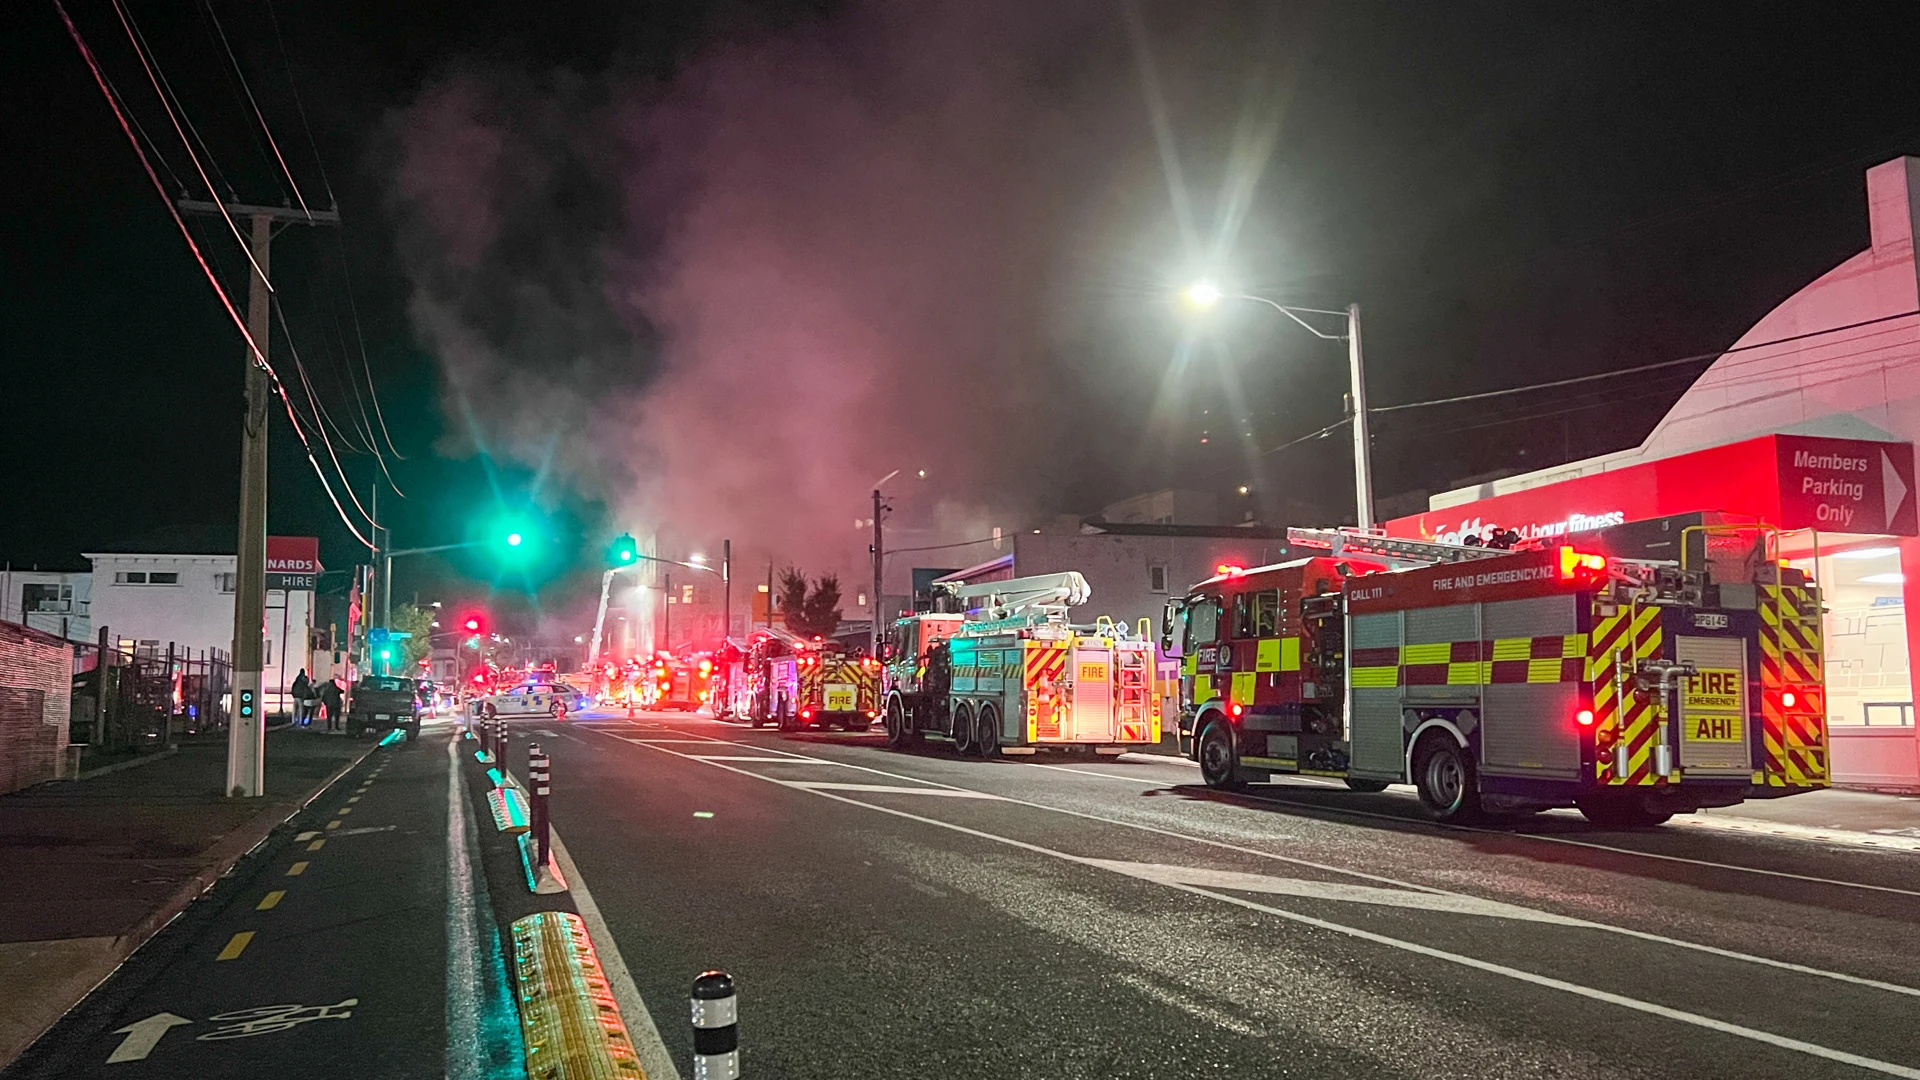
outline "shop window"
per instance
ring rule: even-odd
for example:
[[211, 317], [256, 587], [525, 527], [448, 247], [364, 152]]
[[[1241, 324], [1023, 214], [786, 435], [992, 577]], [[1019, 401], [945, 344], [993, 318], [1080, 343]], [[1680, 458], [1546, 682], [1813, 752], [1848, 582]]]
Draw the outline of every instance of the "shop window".
[[1831, 727], [1877, 727], [1910, 726], [1914, 723], [1914, 697], [1907, 642], [1908, 630], [1899, 549], [1883, 541], [1810, 558], [1794, 559], [1792, 565], [1811, 573], [1820, 588], [1824, 613], [1822, 623], [1828, 722]]

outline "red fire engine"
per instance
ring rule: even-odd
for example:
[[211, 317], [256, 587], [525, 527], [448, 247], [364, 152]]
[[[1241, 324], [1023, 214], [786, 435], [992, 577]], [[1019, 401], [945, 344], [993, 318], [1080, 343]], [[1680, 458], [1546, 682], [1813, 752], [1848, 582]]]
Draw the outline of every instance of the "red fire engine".
[[1182, 656], [1180, 750], [1198, 762], [1208, 785], [1225, 788], [1290, 772], [1332, 776], [1363, 792], [1410, 781], [1429, 810], [1443, 820], [1575, 805], [1596, 824], [1646, 826], [1695, 809], [1812, 790], [1828, 784], [1819, 594], [1803, 573], [1766, 559], [1734, 581], [1681, 563], [1609, 558], [1562, 546], [1516, 551], [1393, 539], [1351, 530], [1290, 530], [1289, 541], [1321, 555], [1251, 570], [1226, 568], [1171, 605], [1163, 644]]
[[754, 727], [773, 721], [785, 732], [805, 727], [840, 727], [849, 731], [866, 729], [880, 714], [880, 665], [871, 658], [853, 655], [836, 642], [803, 639], [786, 631], [770, 628], [755, 633], [746, 666], [753, 700], [750, 715]]

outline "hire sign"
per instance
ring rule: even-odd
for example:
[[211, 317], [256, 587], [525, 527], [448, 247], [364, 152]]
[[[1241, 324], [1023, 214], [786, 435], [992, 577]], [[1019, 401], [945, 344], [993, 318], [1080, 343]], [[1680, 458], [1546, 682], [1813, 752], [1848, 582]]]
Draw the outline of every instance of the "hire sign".
[[268, 591], [315, 591], [322, 568], [319, 559], [317, 537], [299, 537], [269, 536], [267, 540], [265, 586]]
[[1920, 535], [1920, 516], [1916, 514], [1913, 444], [1779, 434], [1584, 475], [1386, 522], [1387, 535], [1458, 543], [1472, 535], [1485, 540], [1496, 528], [1515, 530], [1523, 539], [1552, 541], [1621, 524], [1704, 511], [1754, 517], [1787, 530], [1804, 529], [1866, 535]]

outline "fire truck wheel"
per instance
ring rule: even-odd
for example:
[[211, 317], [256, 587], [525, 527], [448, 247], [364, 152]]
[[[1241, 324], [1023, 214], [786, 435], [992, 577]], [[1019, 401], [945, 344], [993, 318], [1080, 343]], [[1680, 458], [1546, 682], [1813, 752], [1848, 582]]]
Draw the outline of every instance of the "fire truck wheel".
[[1376, 793], [1384, 791], [1389, 785], [1386, 781], [1363, 779], [1349, 777], [1345, 779], [1346, 785], [1355, 792], [1368, 793]]
[[1602, 796], [1579, 800], [1576, 805], [1584, 817], [1595, 825], [1618, 828], [1649, 827], [1663, 824], [1673, 816], [1673, 812], [1649, 808], [1639, 799], [1632, 797], [1612, 797]]
[[790, 703], [783, 703], [779, 706], [778, 721], [778, 729], [784, 732], [798, 731], [799, 726]]
[[1207, 725], [1201, 735], [1198, 756], [1203, 778], [1209, 787], [1222, 790], [1237, 790], [1245, 786], [1245, 780], [1239, 768], [1238, 757], [1231, 728], [1224, 721], [1216, 720]]
[[883, 721], [888, 748], [900, 749], [906, 744], [906, 734], [905, 730], [906, 718], [905, 711], [898, 698], [894, 698], [887, 703]]
[[957, 753], [964, 756], [973, 753], [974, 730], [973, 714], [971, 707], [964, 702], [955, 707], [952, 723], [952, 735]]
[[1414, 777], [1420, 800], [1437, 820], [1458, 821], [1474, 817], [1479, 809], [1477, 774], [1470, 756], [1444, 731], [1435, 731], [1422, 739], [1415, 752]]
[[999, 748], [999, 718], [996, 710], [991, 706], [983, 706], [980, 712], [974, 728], [973, 751], [982, 758], [992, 758], [998, 756]]

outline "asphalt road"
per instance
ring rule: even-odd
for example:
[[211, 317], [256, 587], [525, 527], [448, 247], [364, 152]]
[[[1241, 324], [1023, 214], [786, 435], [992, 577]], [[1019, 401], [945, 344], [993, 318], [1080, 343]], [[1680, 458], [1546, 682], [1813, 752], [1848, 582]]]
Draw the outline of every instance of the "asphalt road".
[[1557, 1077], [1920, 1077], [1920, 855], [1695, 828], [1602, 832], [1569, 815], [1544, 815], [1517, 831], [1447, 829], [1424, 821], [1409, 793], [1361, 795], [1311, 780], [1221, 797], [1179, 761], [1138, 757], [959, 760], [938, 740], [911, 754], [886, 750], [879, 734], [785, 735], [676, 714], [514, 722], [509, 767], [523, 777], [527, 741], [553, 755], [553, 815], [571, 893], [531, 896], [515, 851], [485, 820], [483, 769], [445, 726], [377, 752], [320, 797], [133, 958], [0, 1077], [509, 1077], [524, 1074], [499, 931], [519, 914], [575, 909], [587, 920], [653, 1079], [690, 1074], [686, 990], [701, 969], [725, 968], [738, 982], [745, 1077]]
[[674, 1061], [687, 1062], [686, 985], [704, 967], [724, 967], [738, 980], [745, 1077], [1181, 1077], [1206, 1075], [1336, 1077], [1920, 1077], [1920, 856], [1698, 829], [1598, 831], [1570, 816], [1544, 815], [1519, 832], [1446, 829], [1424, 822], [1408, 794], [1361, 795], [1307, 781], [1220, 797], [1178, 761], [1065, 759], [959, 760], [938, 740], [913, 753], [886, 751], [878, 734], [790, 736], [674, 714], [529, 723], [553, 757], [553, 819], [572, 857], [576, 900], [584, 886]]
[[383, 746], [328, 788], [134, 955], [0, 1075], [7, 1080], [38, 1078], [413, 1078], [524, 1076], [517, 1018], [510, 999], [465, 779], [451, 767], [450, 725], [432, 725], [419, 740]]

